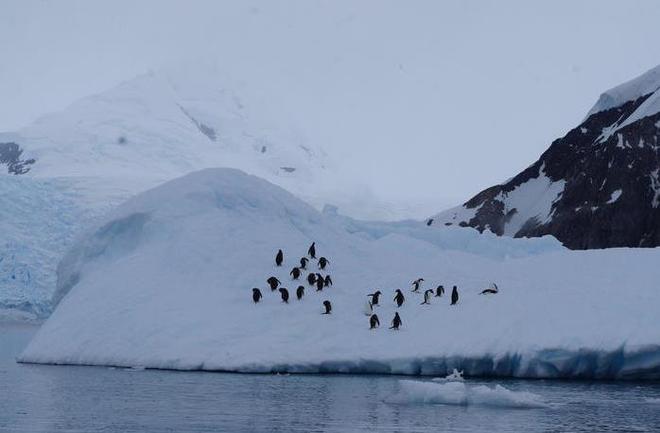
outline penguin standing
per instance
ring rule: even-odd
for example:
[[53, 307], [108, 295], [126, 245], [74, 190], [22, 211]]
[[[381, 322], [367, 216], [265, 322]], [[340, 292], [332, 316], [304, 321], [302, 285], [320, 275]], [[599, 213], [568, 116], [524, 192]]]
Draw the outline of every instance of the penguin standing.
[[278, 289], [281, 294], [282, 301], [285, 303], [288, 303], [289, 297], [289, 293], [287, 289], [283, 287]]
[[309, 248], [308, 250], [308, 254], [311, 258], [315, 259], [316, 258], [316, 254], [315, 243], [314, 241]]
[[371, 302], [367, 301], [364, 307], [363, 311], [366, 316], [371, 316], [373, 313], [373, 307]]
[[433, 223], [434, 219], [432, 218], [428, 220], [426, 224], [427, 226], [431, 226]]
[[320, 257], [318, 261], [319, 268], [323, 270], [329, 263], [329, 261], [324, 257]]
[[299, 278], [301, 273], [299, 268], [298, 267], [294, 267], [291, 271], [290, 274], [294, 280], [297, 280]]
[[395, 312], [395, 315], [392, 321], [392, 326], [388, 329], [391, 329], [398, 330], [401, 325], [402, 325], [402, 321], [398, 313], [399, 312]]
[[304, 294], [304, 286], [300, 285], [299, 285], [296, 291], [296, 295], [298, 300], [300, 300], [303, 298]]
[[432, 293], [433, 293], [433, 289], [426, 289], [424, 293], [424, 301], [419, 305], [430, 305], [430, 301]]
[[453, 286], [451, 297], [451, 305], [455, 305], [458, 301], [459, 300], [459, 296], [457, 288], [457, 286]]
[[272, 276], [267, 280], [267, 282], [272, 290], [270, 291], [275, 291], [280, 283], [281, 283], [276, 277]]
[[324, 284], [327, 288], [327, 286], [332, 286], [333, 283], [330, 275], [326, 275], [326, 276], [324, 280]]
[[397, 307], [401, 307], [405, 300], [405, 298], [401, 290], [399, 289], [396, 290], [396, 296], [395, 294], [394, 301], [396, 302], [397, 306]]
[[306, 267], [308, 260], [306, 257], [302, 257], [300, 260], [300, 268], [304, 270], [306, 270]]
[[424, 280], [423, 278], [418, 278], [417, 280], [413, 281], [412, 286], [413, 284], [413, 288], [412, 292], [418, 292], [420, 288], [421, 284]]
[[317, 290], [315, 291], [322, 291], [324, 286], [324, 282], [323, 278], [317, 278], [316, 280], [316, 284]]
[[379, 304], [379, 296], [381, 295], [381, 291], [379, 290], [377, 290], [377, 291], [366, 296], [372, 297], [371, 298], [371, 304], [374, 305], [374, 306]]
[[377, 314], [372, 314], [374, 315], [371, 315], [369, 320], [370, 324], [370, 329], [374, 329], [380, 326], [379, 318], [378, 318]]
[[262, 294], [259, 288], [253, 288], [252, 291], [253, 291], [252, 296], [252, 298], [255, 304], [259, 302], [262, 297]]
[[283, 262], [283, 251], [280, 249], [279, 249], [275, 259], [276, 265], [277, 266], [281, 266]]
[[312, 273], [310, 273], [307, 277], [308, 284], [313, 286], [316, 282], [317, 279], [316, 274]]
[[321, 314], [331, 314], [332, 308], [331, 304], [329, 300], [325, 300], [323, 303], [323, 304], [325, 308], [325, 312]]
[[436, 289], [435, 297], [441, 297], [444, 293], [445, 291], [443, 285], [438, 285]]

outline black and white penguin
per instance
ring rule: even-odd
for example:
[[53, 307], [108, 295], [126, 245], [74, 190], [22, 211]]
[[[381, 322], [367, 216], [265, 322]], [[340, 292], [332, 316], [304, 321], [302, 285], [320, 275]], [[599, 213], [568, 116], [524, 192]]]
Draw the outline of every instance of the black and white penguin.
[[323, 280], [324, 278], [320, 273], [316, 273], [316, 280], [320, 280], [319, 279]]
[[430, 300], [433, 293], [433, 289], [426, 289], [424, 293], [424, 301], [419, 305], [428, 305], [430, 304]]
[[309, 260], [305, 257], [302, 257], [300, 260], [300, 268], [306, 270], [306, 266]]
[[281, 285], [281, 283], [276, 277], [272, 276], [267, 280], [267, 282], [272, 290], [270, 291], [275, 291], [277, 288], [280, 283]]
[[427, 226], [431, 226], [433, 223], [434, 219], [432, 218], [428, 220], [426, 224]]
[[380, 326], [379, 318], [378, 318], [377, 314], [372, 314], [374, 315], [371, 315], [369, 320], [370, 324], [370, 329], [374, 329]]
[[495, 283], [491, 283], [490, 287], [482, 291], [480, 294], [497, 294], [499, 290], [498, 287]]
[[310, 257], [315, 259], [316, 258], [316, 254], [315, 243], [314, 241], [309, 248], [308, 250], [308, 254]]
[[253, 288], [252, 291], [253, 291], [252, 296], [252, 298], [255, 304], [259, 302], [262, 297], [262, 294], [259, 288]]
[[317, 290], [315, 291], [322, 291], [324, 287], [324, 282], [323, 278], [317, 278], [316, 280], [316, 284]]
[[332, 306], [329, 300], [325, 300], [323, 303], [323, 304], [325, 308], [325, 312], [321, 314], [331, 314], [332, 308]]
[[276, 255], [275, 261], [277, 266], [281, 266], [283, 261], [283, 251], [280, 249], [279, 249], [277, 254]]
[[294, 267], [291, 271], [290, 274], [294, 280], [297, 280], [300, 276], [301, 272], [299, 268], [298, 267]]
[[405, 298], [401, 290], [399, 289], [396, 290], [396, 296], [395, 294], [394, 301], [396, 302], [397, 306], [397, 307], [401, 307], [405, 300]]
[[320, 257], [318, 261], [318, 265], [320, 269], [324, 270], [328, 263], [330, 262], [324, 257]]
[[328, 275], [330, 274], [326, 275], [324, 280], [324, 284], [326, 287], [331, 286], [332, 286], [333, 283], [330, 275]]
[[436, 287], [436, 290], [435, 297], [440, 297], [444, 294], [445, 290], [443, 286], [444, 285], [440, 285]]
[[313, 285], [315, 284], [317, 279], [316, 274], [312, 273], [311, 273], [307, 276], [307, 280], [309, 285]]
[[418, 278], [417, 280], [413, 281], [412, 285], [413, 287], [412, 292], [418, 292], [420, 288], [421, 284], [424, 280], [423, 278]]
[[398, 330], [401, 325], [402, 325], [402, 321], [398, 313], [399, 312], [395, 312], [395, 315], [392, 321], [392, 327], [391, 325], [390, 329]]
[[367, 295], [367, 296], [371, 297], [371, 304], [374, 305], [378, 305], [379, 303], [379, 297], [381, 294], [381, 292], [382, 291], [378, 290], [373, 293]]
[[458, 301], [459, 300], [459, 296], [457, 288], [457, 286], [453, 286], [451, 297], [451, 305], [455, 305]]
[[304, 286], [301, 285], [297, 287], [296, 293], [297, 299], [300, 300], [303, 298], [304, 294]]
[[289, 297], [289, 293], [287, 289], [283, 287], [279, 288], [279, 290], [281, 294], [282, 301], [285, 303], [288, 303]]

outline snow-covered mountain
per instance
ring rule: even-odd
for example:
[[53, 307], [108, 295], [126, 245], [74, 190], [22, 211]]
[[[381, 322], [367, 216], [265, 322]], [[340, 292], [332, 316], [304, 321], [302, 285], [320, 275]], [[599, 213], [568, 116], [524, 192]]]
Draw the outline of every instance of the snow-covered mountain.
[[[418, 222], [378, 223], [354, 221], [327, 211], [322, 213], [272, 183], [233, 169], [209, 169], [186, 175], [133, 197], [96, 223], [70, 249], [58, 267], [58, 305], [20, 358], [27, 362], [255, 372], [356, 372], [444, 375], [457, 368], [470, 375], [564, 378], [660, 378], [660, 327], [657, 313], [660, 249], [569, 251], [554, 238], [516, 239], [452, 227], [431, 228]], [[322, 271], [311, 258], [300, 280], [293, 280], [289, 273], [315, 240], [317, 257], [326, 256], [330, 264]], [[379, 305], [372, 308], [380, 319], [380, 329], [371, 330], [365, 310], [368, 292], [382, 290]], [[334, 284], [319, 291], [305, 281], [308, 271], [331, 275]], [[289, 291], [288, 304], [265, 283], [270, 276], [276, 276]], [[423, 290], [442, 284], [449, 292], [422, 306]], [[396, 311], [404, 322], [400, 332], [387, 329]], [[406, 300], [398, 309], [392, 300], [395, 289], [402, 289]], [[478, 294], [493, 281], [501, 290], [495, 295]], [[420, 293], [411, 293], [411, 280], [425, 278]], [[458, 285], [459, 304], [450, 306], [451, 286]], [[284, 250], [284, 266], [274, 265], [275, 252]], [[255, 306], [251, 291], [259, 287], [264, 298]], [[323, 300], [330, 300], [333, 313], [323, 316]], [[304, 297], [296, 299], [297, 285], [305, 287]]]
[[497, 234], [518, 237], [534, 237], [550, 234], [556, 237], [566, 246], [573, 249], [584, 249], [614, 247], [660, 247], [660, 65], [639, 77], [603, 93], [582, 123], [561, 138], [554, 141], [535, 163], [504, 183], [485, 189], [461, 206], [445, 211], [433, 217], [432, 225], [453, 225], [475, 228], [480, 231], [489, 230]]
[[49, 311], [49, 301], [55, 286], [55, 265], [76, 234], [99, 215], [136, 193], [192, 171], [208, 167], [235, 167], [263, 177], [304, 197], [319, 207], [342, 196], [328, 193], [329, 178], [328, 159], [323, 150], [306, 141], [291, 125], [270, 124], [269, 107], [276, 106], [276, 100], [264, 105], [253, 95], [244, 98], [239, 83], [229, 83], [212, 67], [198, 68], [173, 67], [137, 77], [103, 93], [80, 100], [61, 112], [47, 115], [19, 131], [0, 134], [0, 263], [0, 313], [44, 317]]

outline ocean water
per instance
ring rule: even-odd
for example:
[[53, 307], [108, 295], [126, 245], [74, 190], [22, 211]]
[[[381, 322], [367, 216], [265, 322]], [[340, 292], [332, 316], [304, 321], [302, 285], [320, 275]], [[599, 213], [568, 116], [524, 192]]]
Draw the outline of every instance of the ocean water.
[[36, 330], [34, 325], [0, 325], [0, 432], [439, 432], [547, 432], [660, 431], [660, 383], [589, 382], [501, 380], [467, 380], [462, 383], [438, 383], [426, 378], [380, 376], [296, 375], [285, 376], [141, 370], [91, 367], [24, 365], [15, 363], [15, 357], [25, 346]]

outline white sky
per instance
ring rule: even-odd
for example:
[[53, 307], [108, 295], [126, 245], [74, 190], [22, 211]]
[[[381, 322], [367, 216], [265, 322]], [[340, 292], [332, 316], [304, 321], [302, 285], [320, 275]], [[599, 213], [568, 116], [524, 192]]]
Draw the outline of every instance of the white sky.
[[601, 92], [660, 63], [660, 2], [656, 1], [329, 1], [56, 1], [0, 0], [0, 130], [15, 130], [47, 112], [59, 110], [80, 97], [96, 93], [149, 69], [191, 58], [220, 59], [228, 75], [245, 80], [253, 90], [277, 101], [282, 119], [299, 126], [306, 136], [343, 161], [343, 169], [368, 182], [379, 195], [405, 200], [432, 199], [441, 207], [466, 199], [483, 188], [510, 177], [537, 159], [553, 140], [578, 124]]

